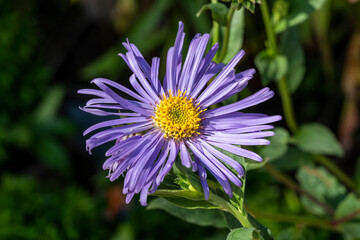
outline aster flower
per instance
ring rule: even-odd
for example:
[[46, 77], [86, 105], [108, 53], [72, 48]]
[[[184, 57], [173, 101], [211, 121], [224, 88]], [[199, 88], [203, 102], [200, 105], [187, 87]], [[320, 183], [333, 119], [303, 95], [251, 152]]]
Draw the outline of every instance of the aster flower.
[[[180, 22], [174, 46], [168, 50], [166, 62], [166, 72], [162, 85], [158, 77], [160, 58], [154, 57], [150, 66], [135, 45], [128, 42], [123, 43], [127, 51], [125, 54], [119, 54], [133, 72], [129, 80], [135, 91], [129, 89], [118, 83], [105, 79], [99, 78], [92, 80], [101, 90], [83, 89], [77, 93], [97, 96], [88, 101], [82, 111], [101, 116], [118, 116], [113, 120], [103, 121], [88, 128], [83, 135], [104, 128], [109, 128], [92, 135], [86, 142], [87, 149], [90, 153], [93, 148], [111, 141], [116, 142], [106, 153], [107, 159], [102, 167], [109, 170], [109, 177], [112, 182], [126, 172], [123, 190], [126, 195], [126, 202], [129, 203], [135, 194], [140, 193], [140, 203], [146, 205], [148, 194], [155, 192], [173, 165], [179, 153], [182, 165], [198, 172], [206, 200], [209, 195], [209, 187], [206, 180], [208, 172], [212, 174], [222, 186], [225, 192], [232, 198], [231, 182], [239, 187], [243, 184], [240, 179], [244, 175], [244, 170], [240, 163], [222, 153], [219, 148], [234, 154], [258, 161], [263, 159], [257, 154], [238, 146], [241, 145], [265, 145], [271, 143], [263, 137], [273, 136], [273, 131], [265, 131], [273, 128], [269, 123], [280, 120], [281, 116], [269, 116], [262, 114], [244, 113], [239, 111], [270, 99], [274, 94], [269, 88], [265, 88], [246, 98], [234, 103], [213, 109], [207, 109], [212, 105], [220, 102], [244, 89], [254, 73], [254, 68], [236, 74], [234, 68], [243, 56], [245, 51], [238, 52], [227, 65], [212, 61], [218, 49], [217, 43], [205, 54], [205, 50], [210, 36], [209, 34], [197, 35], [192, 39], [184, 63], [181, 54], [185, 35], [183, 23]], [[123, 95], [127, 95], [133, 100], [125, 99]], [[228, 165], [236, 171], [229, 170]]]

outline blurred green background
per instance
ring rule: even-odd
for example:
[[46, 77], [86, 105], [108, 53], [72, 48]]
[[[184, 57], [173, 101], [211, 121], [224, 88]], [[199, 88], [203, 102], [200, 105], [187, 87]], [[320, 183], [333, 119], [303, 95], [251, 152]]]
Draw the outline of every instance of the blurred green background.
[[[161, 72], [163, 77], [167, 49], [173, 44], [179, 20], [184, 22], [186, 35], [185, 48], [196, 33], [206, 33], [212, 30], [211, 12], [203, 12], [199, 18], [196, 14], [206, 0], [32, 0], [0, 0], [0, 239], [119, 239], [123, 240], [148, 239], [225, 239], [229, 229], [198, 226], [180, 220], [160, 210], [148, 210], [140, 206], [136, 197], [130, 205], [126, 205], [121, 190], [121, 179], [111, 184], [101, 166], [105, 159], [104, 152], [108, 146], [98, 147], [90, 156], [85, 149], [85, 138], [81, 133], [89, 126], [103, 119], [80, 111], [78, 107], [84, 105], [87, 98], [76, 93], [77, 89], [93, 87], [88, 83], [95, 77], [105, 77], [128, 86], [129, 70], [117, 53], [126, 51], [121, 44], [127, 38], [138, 46], [147, 60], [157, 55], [162, 58]], [[360, 134], [358, 126], [358, 113], [360, 74], [360, 9], [358, 0], [328, 0], [321, 9], [296, 28], [297, 42], [287, 34], [280, 35], [280, 40], [294, 45], [300, 52], [291, 51], [286, 54], [296, 54], [298, 62], [293, 63], [299, 86], [293, 96], [295, 111], [299, 122], [320, 122], [332, 130], [338, 138], [345, 150], [345, 158], [333, 160], [347, 173], [360, 182], [359, 156], [360, 152]], [[298, 214], [306, 212], [295, 192], [278, 183], [263, 168], [248, 173], [246, 199], [251, 209], [276, 213], [281, 212]], [[245, 12], [245, 25], [243, 47], [247, 54], [238, 66], [239, 70], [254, 67], [254, 57], [263, 49], [266, 36], [260, 12], [257, 6], [255, 13]], [[259, 218], [258, 220], [268, 227], [278, 239], [343, 239], [338, 233], [308, 227], [297, 237], [293, 223], [287, 223]], [[288, 156], [273, 162], [274, 167], [294, 177], [297, 167], [309, 164], [309, 155], [292, 161]], [[268, 114], [282, 114], [280, 98], [276, 96], [271, 100], [253, 110]], [[274, 16], [281, 18], [282, 9], [281, 1], [270, 1]], [[257, 73], [249, 85], [249, 91], [254, 92], [263, 86]], [[299, 150], [291, 147], [287, 151], [291, 154]], [[277, 124], [286, 128], [284, 121]]]

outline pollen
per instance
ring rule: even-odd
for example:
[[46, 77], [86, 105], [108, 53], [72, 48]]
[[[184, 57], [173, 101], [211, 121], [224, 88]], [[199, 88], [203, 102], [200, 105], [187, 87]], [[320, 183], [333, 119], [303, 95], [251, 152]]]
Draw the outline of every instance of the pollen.
[[176, 96], [169, 92], [168, 96], [163, 95], [162, 100], [157, 105], [155, 109], [155, 116], [152, 117], [154, 121], [156, 126], [164, 133], [166, 138], [172, 138], [176, 140], [179, 140], [192, 137], [193, 135], [197, 135], [201, 124], [200, 114], [206, 110], [200, 110], [199, 104], [195, 104], [192, 97], [186, 96], [186, 91], [182, 92], [179, 90]]

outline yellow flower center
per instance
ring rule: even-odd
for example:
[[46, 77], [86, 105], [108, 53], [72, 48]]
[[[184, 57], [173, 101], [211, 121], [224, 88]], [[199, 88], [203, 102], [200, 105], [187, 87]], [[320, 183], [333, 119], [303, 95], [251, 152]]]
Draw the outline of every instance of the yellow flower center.
[[201, 122], [200, 113], [206, 110], [200, 110], [199, 104], [194, 105], [193, 99], [186, 96], [186, 90], [183, 94], [180, 90], [178, 94], [174, 97], [170, 91], [168, 98], [164, 94], [162, 100], [157, 105], [155, 111], [155, 116], [151, 118], [155, 121], [156, 126], [160, 128], [165, 135], [166, 138], [172, 138], [178, 140], [191, 137], [195, 134], [199, 134], [198, 130], [200, 126]]

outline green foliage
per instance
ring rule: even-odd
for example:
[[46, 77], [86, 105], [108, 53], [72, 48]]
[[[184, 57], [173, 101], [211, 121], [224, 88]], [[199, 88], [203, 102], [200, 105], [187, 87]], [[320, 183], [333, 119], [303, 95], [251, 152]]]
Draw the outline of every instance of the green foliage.
[[279, 240], [287, 240], [291, 239], [302, 240], [314, 240], [316, 239], [312, 231], [310, 230], [305, 229], [305, 230], [302, 229], [288, 228], [282, 231], [278, 234], [276, 239]]
[[[351, 193], [350, 193], [340, 202], [336, 210], [335, 215], [335, 219], [339, 219], [346, 216], [350, 215], [359, 211], [360, 209], [360, 199], [355, 196], [355, 194]], [[360, 218], [360, 214], [354, 216], [354, 219], [359, 220]]]
[[150, 202], [147, 208], [148, 210], [156, 209], [160, 209], [165, 211], [172, 215], [177, 217], [187, 222], [195, 224], [202, 226], [212, 226], [220, 228], [226, 227], [226, 223], [223, 216], [220, 212], [216, 210], [194, 209], [187, 209], [176, 206], [162, 198], [156, 198]]
[[[326, 202], [331, 205], [336, 206], [341, 200], [344, 196], [346, 192], [346, 188], [338, 182], [337, 178], [330, 174], [325, 168], [321, 167], [313, 167], [306, 166], [299, 168], [296, 175], [302, 189], [309, 192], [316, 198], [321, 201]], [[302, 196], [301, 201], [307, 210], [314, 214], [320, 215], [324, 215], [325, 213], [324, 209], [307, 198], [303, 197]]]
[[282, 34], [280, 43], [281, 47], [280, 48], [280, 52], [287, 58], [288, 66], [288, 70], [285, 76], [287, 81], [287, 85], [291, 93], [294, 93], [298, 88], [302, 81], [304, 77], [305, 71], [305, 58], [303, 49], [301, 43], [297, 28], [294, 27], [289, 29]]
[[66, 174], [70, 172], [68, 155], [62, 143], [57, 137], [67, 135], [74, 130], [73, 124], [66, 119], [62, 119], [57, 116], [65, 94], [65, 89], [60, 85], [55, 85], [50, 88], [46, 87], [51, 75], [49, 69], [43, 64], [42, 54], [38, 39], [37, 21], [34, 13], [35, 3], [31, 2], [24, 3], [22, 11], [16, 11], [16, 4], [12, 1], [0, 1], [1, 9], [8, 9], [1, 13], [0, 26], [2, 30], [2, 35], [0, 39], [0, 69], [0, 98], [2, 111], [0, 118], [1, 125], [0, 130], [0, 162], [5, 162], [9, 159], [8, 152], [12, 149], [20, 149], [26, 152], [30, 159], [34, 157], [39, 158], [42, 163], [48, 167]]
[[[190, 169], [176, 168], [174, 173], [168, 175], [157, 194], [162, 197], [150, 202], [149, 209], [161, 209], [188, 222], [203, 226], [214, 226], [222, 229], [192, 228], [190, 224], [183, 223], [161, 211], [149, 214], [134, 203], [127, 213], [131, 224], [120, 221], [115, 231], [114, 225], [120, 220], [103, 220], [103, 199], [91, 197], [86, 191], [75, 186], [74, 181], [82, 181], [91, 174], [83, 167], [84, 172], [70, 178], [73, 171], [70, 157], [75, 154], [64, 147], [63, 138], [74, 132], [73, 123], [58, 116], [65, 96], [65, 89], [61, 83], [51, 82], [52, 74], [41, 57], [43, 51], [53, 44], [58, 47], [56, 43], [47, 44], [47, 28], [54, 19], [45, 14], [42, 5], [35, 1], [14, 1], [0, 0], [0, 99], [1, 103], [0, 124], [0, 162], [3, 173], [9, 164], [15, 167], [12, 171], [41, 176], [40, 181], [30, 178], [4, 176], [0, 184], [0, 239], [110, 239], [132, 240], [137, 239], [158, 239], [166, 235], [165, 239], [225, 239], [225, 225], [232, 230], [227, 239], [272, 239], [270, 231], [248, 214], [247, 218], [255, 228], [243, 228], [238, 219], [228, 212], [219, 213], [224, 208], [204, 199], [203, 190], [197, 174]], [[157, 0], [151, 4], [139, 1], [123, 0], [114, 2], [136, 4], [136, 17], [132, 18], [130, 32], [113, 36], [123, 41], [125, 36], [137, 45], [147, 60], [159, 52], [166, 56], [167, 47], [173, 43], [175, 27], [180, 19], [186, 23], [187, 33], [186, 42], [196, 32], [209, 32], [211, 20], [208, 14], [201, 14], [201, 18], [196, 18], [196, 12], [203, 4], [211, 12], [213, 20], [220, 23], [219, 42], [223, 47], [229, 8], [235, 9], [230, 28], [228, 47], [222, 60], [226, 64], [243, 45], [245, 27], [248, 40], [244, 44], [247, 60], [256, 56], [255, 62], [264, 85], [286, 78], [289, 92], [297, 94], [294, 100], [294, 110], [301, 119], [315, 119], [317, 110], [327, 105], [316, 99], [334, 98], [334, 103], [340, 103], [337, 97], [342, 99], [339, 86], [349, 84], [348, 77], [341, 78], [341, 69], [344, 64], [346, 76], [348, 66], [359, 66], [355, 60], [343, 60], [356, 52], [356, 48], [344, 51], [348, 36], [355, 33], [357, 15], [358, 5], [343, 1], [328, 1], [328, 8], [323, 8], [311, 22], [306, 20], [324, 5], [325, 0], [278, 0], [268, 1], [272, 7], [271, 26], [277, 34], [274, 41], [280, 40], [277, 49], [267, 49], [257, 54], [265, 33], [259, 15], [245, 15], [245, 8], [254, 13], [257, 0], [226, 0], [211, 4], [204, 0], [197, 1], [187, 0], [179, 1]], [[344, 151], [330, 130], [319, 124], [301, 125], [293, 138], [284, 128], [275, 128], [276, 136], [269, 138], [272, 144], [255, 150], [264, 157], [264, 162], [249, 161], [227, 152], [223, 152], [242, 164], [246, 170], [242, 188], [233, 187], [234, 197], [229, 199], [212, 176], [207, 174], [211, 193], [244, 213], [244, 197], [246, 184], [246, 202], [251, 208], [264, 213], [284, 215], [291, 214], [322, 215], [324, 221], [329, 221], [336, 231], [340, 231], [345, 239], [360, 239], [359, 197], [354, 193], [349, 193], [330, 172], [315, 164], [316, 154], [324, 154], [339, 157], [344, 156]], [[257, 217], [261, 222], [272, 229], [278, 239], [340, 239], [339, 233], [307, 227], [303, 222], [280, 223], [275, 218]], [[82, 76], [86, 81], [94, 77], [121, 78], [126, 66], [115, 53], [122, 52], [121, 42], [117, 42], [97, 58], [83, 69]], [[335, 216], [326, 215], [323, 209], [300, 193], [286, 188], [264, 171], [248, 172], [262, 167], [269, 161], [278, 170], [287, 172], [287, 178], [295, 174], [301, 187], [319, 200], [335, 209]], [[325, 109], [327, 120], [335, 130], [335, 123], [346, 124], [340, 117], [339, 104], [335, 104], [331, 114]], [[354, 131], [351, 138], [356, 143], [348, 151], [346, 163], [352, 165], [359, 134]], [[280, 104], [276, 96], [266, 113], [280, 112]], [[235, 102], [246, 93], [242, 93], [222, 102], [226, 104]], [[93, 27], [80, 26], [87, 30], [79, 35], [82, 42]], [[25, 166], [13, 164], [19, 160], [17, 156], [26, 156]], [[329, 69], [334, 71], [335, 85], [328, 81]], [[71, 1], [71, 16], [79, 6], [78, 1]], [[74, 41], [70, 43], [71, 51], [85, 44]], [[360, 182], [360, 167], [354, 171], [356, 183]], [[101, 197], [106, 186], [95, 191]], [[86, 184], [87, 189], [94, 189], [90, 179]], [[70, 16], [70, 20], [77, 26], [77, 19]], [[349, 76], [357, 76], [355, 67]], [[61, 176], [52, 175], [53, 171], [61, 172]], [[96, 25], [100, 22], [94, 19], [91, 25]], [[97, 43], [90, 39], [85, 39], [91, 44]], [[257, 89], [256, 82], [249, 89]], [[42, 175], [50, 175], [54, 182]], [[118, 15], [118, 6], [112, 10]], [[59, 33], [68, 29], [59, 27]], [[305, 52], [307, 68], [305, 74]], [[80, 52], [74, 51], [76, 57]], [[336, 49], [331, 46], [342, 46]]]
[[[210, 19], [204, 14], [198, 17], [197, 18], [196, 14], [203, 4], [208, 3], [208, 1], [206, 0], [199, 0], [195, 1], [191, 0], [184, 0], [180, 2], [182, 4], [182, 8], [187, 10], [181, 12], [187, 15], [181, 17], [184, 21], [186, 17], [190, 19], [189, 20], [194, 28], [195, 31], [198, 32], [203, 33], [208, 32], [211, 27], [211, 19]], [[185, 26], [187, 25], [185, 22]]]
[[59, 110], [60, 106], [65, 94], [65, 89], [61, 86], [55, 86], [51, 88], [50, 88], [43, 98], [42, 101], [37, 108], [37, 109], [34, 114], [35, 121], [41, 123], [47, 122], [55, 119], [56, 115]]
[[[320, 9], [327, 0], [285, 0], [287, 1], [281, 0], [277, 0], [273, 6], [278, 6], [273, 9], [274, 15], [273, 13], [274, 18], [272, 19], [274, 26], [274, 30], [278, 33], [282, 32], [288, 28], [299, 24], [303, 22], [309, 18], [311, 14]], [[286, 12], [284, 14], [284, 8]]]
[[274, 160], [279, 158], [283, 156], [287, 151], [289, 138], [290, 136], [287, 130], [279, 127], [280, 128], [275, 128], [274, 131], [275, 135], [269, 138], [271, 144], [263, 147], [260, 149], [259, 153], [263, 158], [265, 161], [268, 160]]
[[245, 12], [243, 8], [239, 10], [234, 12], [231, 23], [228, 47], [226, 54], [224, 58], [223, 63], [228, 63], [241, 48], [242, 48], [244, 35], [245, 21], [245, 15], [244, 17]]
[[[244, 199], [245, 195], [246, 177], [247, 164], [245, 161], [244, 157], [242, 157], [219, 148], [217, 149], [226, 155], [240, 163], [243, 166], [244, 170], [244, 175], [242, 178], [242, 185], [240, 188], [234, 186], [232, 187], [234, 196], [231, 200], [230, 198], [230, 202], [239, 209], [243, 211], [244, 211]], [[235, 170], [228, 166], [229, 170], [230, 169], [236, 174]]]
[[252, 170], [258, 169], [262, 167], [267, 163], [268, 163], [268, 161], [270, 160], [266, 159], [261, 162], [249, 161], [247, 164], [246, 169], [247, 171]]
[[248, 213], [248, 218], [252, 225], [254, 227], [258, 230], [260, 231], [262, 239], [263, 237], [264, 239], [265, 240], [273, 240], [273, 238], [271, 230], [262, 225], [261, 223], [257, 221], [254, 217], [249, 214]]
[[219, 207], [214, 205], [209, 202], [205, 200], [194, 200], [186, 198], [180, 197], [176, 197], [170, 196], [172, 197], [162, 197], [166, 200], [176, 206], [188, 209], [219, 209]]
[[262, 236], [260, 234], [259, 230], [257, 230], [254, 228], [248, 228], [242, 227], [244, 228], [239, 228], [231, 231], [228, 236], [226, 240], [263, 240]]
[[347, 222], [341, 225], [341, 230], [343, 233], [344, 240], [358, 240], [360, 237], [360, 223], [356, 222]]
[[35, 149], [34, 150], [38, 157], [39, 155], [39, 160], [46, 166], [52, 169], [60, 172], [65, 175], [67, 175], [72, 172], [71, 171], [69, 160], [69, 156], [68, 153], [64, 147], [59, 143], [57, 139], [48, 137], [46, 138], [40, 139], [40, 141], [35, 145]]
[[313, 155], [309, 153], [302, 151], [294, 146], [290, 146], [286, 153], [281, 157], [272, 162], [272, 165], [278, 169], [284, 171], [293, 171], [301, 167], [302, 166], [310, 166], [314, 165], [315, 160]]
[[223, 0], [221, 1], [227, 2], [231, 2], [229, 1], [233, 2], [231, 3], [232, 7], [237, 8], [238, 10], [243, 7], [244, 8], [248, 10], [252, 13], [254, 14], [255, 12], [255, 8], [256, 4], [261, 4], [261, 0]]
[[231, 230], [232, 230], [243, 227], [239, 221], [231, 214], [227, 212], [222, 212], [222, 213], [224, 216], [226, 221], [227, 227]]
[[59, 191], [57, 186], [51, 185], [40, 185], [33, 179], [25, 177], [3, 176], [0, 185], [0, 239], [77, 239], [81, 238], [92, 239], [100, 239], [110, 234], [105, 227], [105, 223], [98, 217], [101, 209], [98, 203], [94, 202], [87, 193], [75, 186], [71, 186]]
[[[168, 31], [162, 30], [158, 30], [156, 27], [161, 20], [161, 16], [168, 10], [171, 5], [171, 1], [165, 0], [160, 0], [155, 2], [150, 11], [139, 17], [132, 26], [131, 30], [127, 35], [130, 41], [138, 46], [144, 56], [145, 55], [155, 48], [162, 44], [168, 33]], [[121, 41], [111, 48], [106, 52], [83, 69], [83, 75], [84, 79], [89, 79], [101, 76], [112, 79], [116, 79], [125, 68], [126, 70], [126, 65], [116, 53], [120, 51], [120, 49], [124, 49]], [[146, 39], [146, 41], [142, 40]]]
[[130, 223], [127, 223], [119, 225], [115, 233], [110, 239], [111, 240], [135, 240], [135, 235], [133, 231], [132, 225]]
[[343, 233], [344, 239], [348, 240], [352, 240], [360, 238], [360, 199], [357, 197], [352, 193], [350, 193], [340, 202], [336, 209], [335, 215], [335, 219], [339, 221], [344, 218], [348, 221], [344, 221], [341, 223], [339, 228], [341, 229]]
[[39, 45], [38, 40], [38, 33], [36, 29], [36, 20], [33, 14], [34, 3], [29, 2], [24, 5], [24, 10], [22, 13], [14, 11], [14, 1], [0, 1], [1, 9], [7, 9], [2, 12], [0, 20], [1, 37], [0, 42], [0, 72], [0, 101], [2, 104], [2, 110], [6, 110], [12, 117], [11, 121], [17, 120], [21, 116], [26, 116], [28, 109], [35, 106], [45, 89], [45, 85], [49, 78], [49, 69], [44, 66], [38, 50]]
[[204, 5], [203, 5], [196, 15], [198, 18], [204, 10], [210, 10], [212, 14], [212, 19], [221, 25], [226, 25], [227, 23], [227, 19], [228, 9], [225, 4], [219, 3], [212, 3]]
[[160, 189], [162, 190], [158, 190], [154, 195], [162, 197], [173, 197], [184, 198], [189, 199], [195, 201], [200, 201], [204, 199], [203, 193], [195, 191], [186, 189], [187, 190], [178, 190]]
[[243, 4], [241, 5], [252, 13], [254, 14], [255, 12], [255, 8], [256, 4], [261, 4], [261, 0], [239, 0], [237, 1]]
[[344, 155], [343, 149], [337, 140], [335, 136], [329, 129], [322, 125], [318, 123], [308, 123], [310, 124], [305, 124], [301, 126], [294, 136], [298, 147], [304, 151], [312, 153], [317, 153], [331, 155], [340, 157]]
[[[178, 158], [173, 172], [178, 177], [175, 181], [178, 185], [178, 189], [161, 189], [155, 192], [153, 195], [162, 197], [162, 199], [156, 199], [151, 202], [148, 209], [161, 209], [166, 211], [173, 215], [178, 217], [186, 221], [195, 223], [201, 225], [206, 225], [208, 221], [206, 215], [215, 213], [211, 209], [218, 209], [223, 211], [221, 215], [222, 219], [225, 220], [229, 229], [235, 229], [243, 226], [241, 224], [233, 215], [233, 209], [240, 212], [243, 216], [247, 216], [244, 206], [245, 176], [242, 179], [243, 184], [241, 188], [232, 185], [234, 198], [229, 199], [220, 187], [210, 179], [208, 179], [210, 190], [210, 194], [209, 201], [204, 201], [203, 190], [199, 178], [190, 170], [182, 166]], [[253, 226], [257, 227], [262, 233], [265, 239], [272, 239], [271, 235], [268, 230], [249, 215], [248, 216], [249, 220]], [[245, 170], [247, 165], [243, 157], [238, 156], [226, 151], [219, 149], [225, 154], [234, 159], [244, 166]], [[206, 217], [202, 220], [198, 220], [198, 215], [202, 214]], [[228, 208], [228, 200], [234, 208]], [[233, 172], [233, 169], [228, 166]]]
[[288, 70], [288, 63], [287, 59], [284, 55], [276, 54], [275, 54], [269, 49], [262, 51], [255, 56], [254, 62], [261, 76], [261, 80], [263, 84], [263, 85], [267, 85], [272, 81], [277, 81], [279, 80], [287, 74]]

